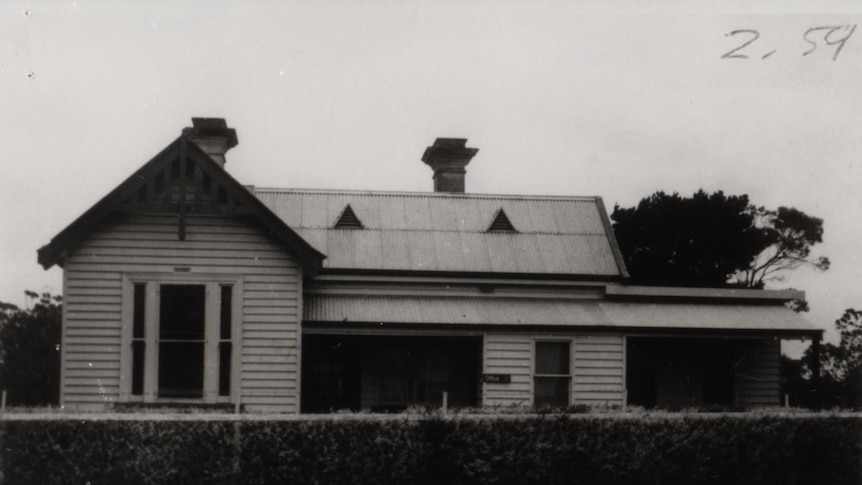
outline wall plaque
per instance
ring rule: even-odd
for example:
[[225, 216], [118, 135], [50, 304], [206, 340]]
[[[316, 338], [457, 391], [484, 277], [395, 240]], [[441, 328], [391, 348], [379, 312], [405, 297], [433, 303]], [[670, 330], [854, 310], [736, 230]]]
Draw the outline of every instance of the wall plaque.
[[483, 374], [483, 382], [488, 383], [511, 383], [511, 374]]

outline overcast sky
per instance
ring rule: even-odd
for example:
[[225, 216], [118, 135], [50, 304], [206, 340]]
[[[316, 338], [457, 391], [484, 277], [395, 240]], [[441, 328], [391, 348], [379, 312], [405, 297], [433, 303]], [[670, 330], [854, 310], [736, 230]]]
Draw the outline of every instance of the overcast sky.
[[[431, 170], [419, 161], [423, 151], [437, 136], [464, 137], [480, 151], [468, 168], [467, 192], [557, 195], [601, 195], [611, 212], [615, 204], [630, 206], [658, 190], [689, 195], [699, 189], [749, 195], [751, 202], [771, 208], [786, 204], [825, 220], [825, 242], [814, 251], [833, 260], [825, 274], [803, 269], [770, 287], [806, 290], [811, 308], [808, 320], [827, 329], [849, 307], [862, 308], [862, 228], [862, 27], [862, 4], [813, 2], [817, 10], [798, 2], [778, 10], [765, 3], [741, 10], [731, 2], [710, 8], [651, 3], [649, 7], [565, 2], [320, 2], [30, 1], [4, 0], [0, 9], [0, 300], [24, 305], [24, 289], [61, 293], [61, 269], [44, 270], [35, 262], [38, 249], [179, 135], [192, 116], [223, 117], [238, 131], [240, 145], [228, 154], [227, 170], [242, 183], [260, 186], [415, 191], [431, 191]], [[758, 35], [748, 46], [721, 58]]]

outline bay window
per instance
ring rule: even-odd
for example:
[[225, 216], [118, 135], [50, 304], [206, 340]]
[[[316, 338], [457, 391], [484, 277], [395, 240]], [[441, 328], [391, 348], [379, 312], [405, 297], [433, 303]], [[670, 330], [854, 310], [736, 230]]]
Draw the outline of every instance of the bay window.
[[237, 373], [237, 367], [233, 341], [238, 332], [234, 328], [238, 321], [239, 282], [234, 278], [142, 275], [127, 278], [124, 292], [121, 400], [129, 402], [199, 402], [206, 403], [229, 402]]

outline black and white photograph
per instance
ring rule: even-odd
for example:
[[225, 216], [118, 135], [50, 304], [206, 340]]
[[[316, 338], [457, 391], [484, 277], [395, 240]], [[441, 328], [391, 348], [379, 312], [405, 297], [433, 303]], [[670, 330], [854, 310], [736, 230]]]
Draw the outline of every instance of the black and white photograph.
[[350, 484], [862, 484], [862, 28], [862, 5], [851, 2], [618, 2], [537, 0], [213, 1], [5, 0], [0, 12], [0, 484], [235, 483]]

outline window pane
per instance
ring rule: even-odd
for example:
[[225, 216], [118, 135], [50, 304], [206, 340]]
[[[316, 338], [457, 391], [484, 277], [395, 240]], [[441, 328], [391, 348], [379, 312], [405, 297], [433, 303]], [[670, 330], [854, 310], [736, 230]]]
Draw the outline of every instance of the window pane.
[[569, 403], [569, 377], [535, 377], [535, 405], [548, 405], [554, 407], [567, 407]]
[[220, 338], [223, 340], [229, 340], [231, 337], [231, 324], [232, 302], [232, 286], [221, 286], [221, 297], [220, 320]]
[[133, 314], [133, 338], [137, 339], [144, 338], [145, 318], [146, 290], [146, 284], [134, 284], [134, 291]]
[[536, 374], [569, 375], [569, 342], [536, 342]]
[[132, 395], [142, 395], [143, 393], [145, 344], [144, 341], [137, 340], [132, 342]]
[[158, 372], [159, 382], [159, 397], [203, 397], [204, 367], [204, 342], [160, 342], [159, 347], [159, 368]]
[[205, 285], [161, 285], [159, 338], [171, 340], [200, 340], [204, 339], [205, 319]]
[[220, 354], [219, 359], [219, 396], [230, 396], [231, 361], [232, 347], [231, 342], [220, 342], [219, 349]]

